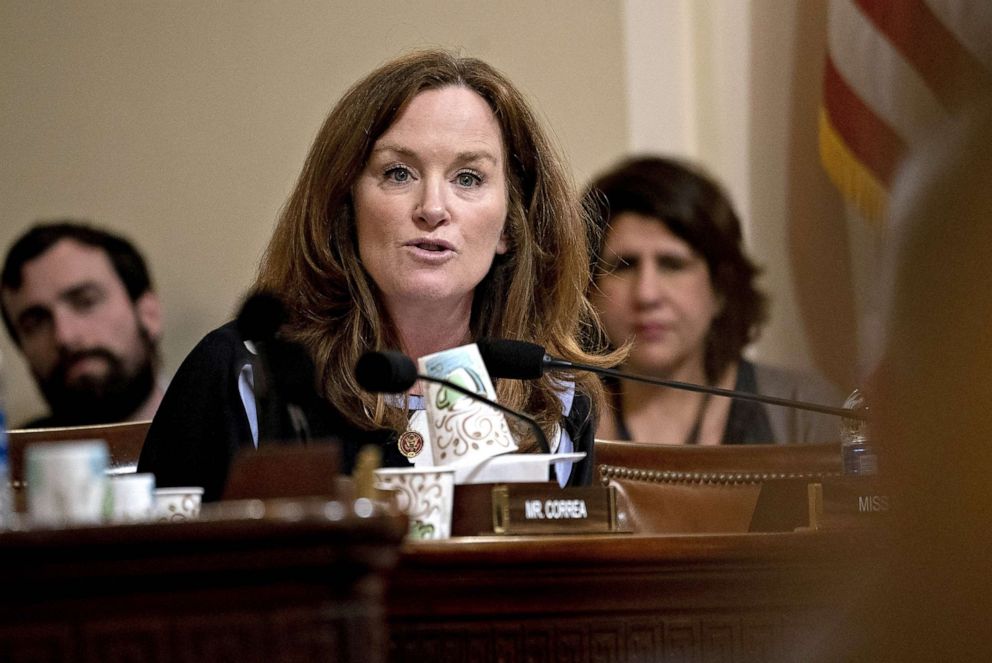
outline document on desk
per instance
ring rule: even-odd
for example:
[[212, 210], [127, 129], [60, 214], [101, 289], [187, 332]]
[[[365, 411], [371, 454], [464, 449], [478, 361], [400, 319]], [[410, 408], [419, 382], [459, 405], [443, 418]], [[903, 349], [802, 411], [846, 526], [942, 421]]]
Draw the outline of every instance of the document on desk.
[[548, 481], [551, 464], [561, 461], [578, 461], [585, 457], [585, 451], [559, 454], [505, 454], [477, 460], [471, 459], [453, 464], [455, 472], [455, 485], [493, 483], [527, 483]]

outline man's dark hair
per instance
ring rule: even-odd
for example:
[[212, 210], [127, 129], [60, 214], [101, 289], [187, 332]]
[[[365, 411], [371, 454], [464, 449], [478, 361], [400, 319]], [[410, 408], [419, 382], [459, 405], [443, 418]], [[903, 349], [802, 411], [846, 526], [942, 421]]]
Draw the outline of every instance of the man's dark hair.
[[[98, 248], [104, 251], [133, 302], [153, 288], [144, 258], [131, 242], [119, 235], [94, 227], [87, 221], [65, 219], [37, 223], [18, 239], [11, 247], [6, 257], [0, 279], [0, 289], [19, 290], [23, 283], [23, 269], [25, 264], [37, 258], [63, 239], [71, 239], [81, 244]], [[0, 299], [0, 308], [5, 326], [16, 344], [20, 342], [5, 306]]]

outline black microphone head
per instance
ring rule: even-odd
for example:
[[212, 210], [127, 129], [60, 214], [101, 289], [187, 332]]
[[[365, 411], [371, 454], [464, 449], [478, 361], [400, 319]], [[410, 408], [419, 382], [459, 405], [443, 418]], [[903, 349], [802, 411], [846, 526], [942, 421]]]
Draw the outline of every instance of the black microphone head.
[[375, 393], [403, 393], [413, 386], [417, 379], [417, 371], [416, 366], [410, 358], [404, 354], [396, 351], [383, 351], [379, 352], [366, 352], [358, 361], [355, 368], [355, 376], [360, 386], [368, 391]]
[[250, 295], [242, 306], [236, 320], [236, 326], [243, 339], [253, 341], [269, 341], [275, 338], [278, 331], [286, 319], [286, 312], [285, 307], [281, 299], [272, 292], [261, 291]]
[[544, 371], [545, 348], [534, 343], [516, 340], [498, 339], [480, 339], [476, 344], [491, 377], [496, 378], [523, 379], [536, 379], [542, 376]]
[[315, 367], [311, 357], [304, 347], [298, 343], [275, 339], [268, 342], [265, 348], [268, 354], [269, 364], [273, 379], [280, 393], [287, 401], [298, 404], [319, 401], [320, 397], [317, 393]]

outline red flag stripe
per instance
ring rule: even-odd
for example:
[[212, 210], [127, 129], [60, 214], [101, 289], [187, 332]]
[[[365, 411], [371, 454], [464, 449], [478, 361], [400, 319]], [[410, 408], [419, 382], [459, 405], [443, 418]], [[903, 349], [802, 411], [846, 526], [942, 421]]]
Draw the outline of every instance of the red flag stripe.
[[823, 101], [831, 122], [855, 156], [886, 186], [890, 184], [899, 161], [905, 151], [905, 144], [899, 136], [865, 104], [843, 79], [828, 56], [825, 67]]
[[858, 6], [864, 14], [920, 74], [946, 109], [957, 109], [982, 87], [992, 87], [992, 77], [982, 64], [965, 48], [957, 38], [921, 0], [855, 0]]
[[853, 0], [830, 0], [828, 48], [836, 70], [857, 96], [907, 144], [927, 135], [931, 127], [944, 119], [948, 113], [921, 75], [877, 28]]

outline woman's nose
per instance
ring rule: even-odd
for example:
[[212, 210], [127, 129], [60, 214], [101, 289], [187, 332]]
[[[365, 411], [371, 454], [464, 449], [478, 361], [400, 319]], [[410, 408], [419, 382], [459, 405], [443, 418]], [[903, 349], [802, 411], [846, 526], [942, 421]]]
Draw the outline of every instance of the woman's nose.
[[450, 219], [443, 183], [428, 181], [423, 186], [421, 199], [415, 211], [415, 217], [431, 226], [436, 226]]
[[641, 261], [639, 265], [635, 276], [634, 289], [635, 300], [639, 306], [644, 307], [656, 305], [660, 301], [662, 297], [664, 287], [659, 277], [658, 271], [650, 261]]

